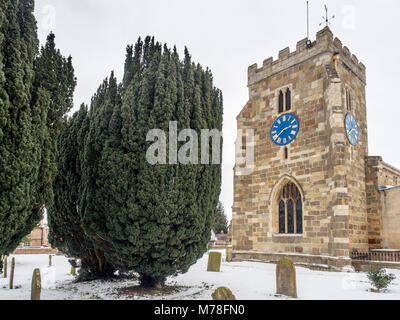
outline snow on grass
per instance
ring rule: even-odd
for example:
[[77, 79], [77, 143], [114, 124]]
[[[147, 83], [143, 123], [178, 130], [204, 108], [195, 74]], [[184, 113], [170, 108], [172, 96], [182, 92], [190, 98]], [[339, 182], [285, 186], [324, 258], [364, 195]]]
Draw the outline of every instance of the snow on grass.
[[[10, 265], [8, 269], [8, 278], [4, 278], [3, 274], [0, 274], [0, 300], [25, 300], [30, 299], [32, 274], [35, 268], [39, 268], [41, 271], [42, 289], [42, 298], [51, 300], [56, 292], [54, 289], [57, 283], [61, 283], [69, 281], [73, 281], [73, 276], [69, 274], [70, 268], [69, 264], [66, 258], [62, 256], [53, 256], [53, 266], [49, 268], [48, 264], [49, 260], [48, 255], [15, 255], [8, 258], [9, 265], [12, 257], [15, 257], [15, 262], [14, 285], [15, 289], [9, 291], [9, 279]], [[56, 299], [60, 298], [57, 294]]]
[[[223, 251], [223, 259], [220, 273], [207, 272], [208, 253], [191, 267], [188, 273], [169, 278], [166, 285], [179, 287], [180, 291], [169, 295], [137, 296], [133, 297], [121, 293], [122, 290], [139, 285], [136, 280], [122, 279], [107, 281], [94, 281], [83, 283], [75, 283], [74, 278], [70, 273], [71, 267], [66, 258], [61, 256], [53, 256], [53, 267], [48, 267], [48, 255], [16, 255], [15, 277], [13, 290], [8, 289], [9, 278], [5, 279], [1, 273], [0, 278], [0, 300], [25, 300], [30, 299], [30, 290], [32, 273], [35, 268], [41, 268], [42, 290], [41, 300], [90, 300], [103, 299], [107, 300], [122, 299], [146, 299], [209, 300], [213, 291], [220, 286], [226, 286], [231, 289], [236, 298], [242, 300], [261, 300], [284, 299], [288, 298], [275, 295], [276, 286], [275, 281], [275, 265], [258, 262], [233, 262], [229, 263], [225, 261], [225, 255]], [[395, 274], [397, 278], [386, 293], [374, 293], [369, 291], [371, 286], [365, 273], [354, 273], [315, 271], [296, 266], [298, 295], [300, 299], [309, 300], [313, 299], [320, 300], [347, 300], [360, 299], [364, 300], [387, 299], [400, 299], [400, 270], [387, 270]]]

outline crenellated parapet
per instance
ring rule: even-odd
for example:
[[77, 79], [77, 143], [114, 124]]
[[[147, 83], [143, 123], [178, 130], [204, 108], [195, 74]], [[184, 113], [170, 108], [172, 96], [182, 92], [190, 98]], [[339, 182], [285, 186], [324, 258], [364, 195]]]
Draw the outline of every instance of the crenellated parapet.
[[352, 72], [366, 85], [366, 68], [364, 64], [360, 62], [356, 56], [345, 46], [342, 43], [338, 38], [334, 38], [332, 33], [328, 26], [325, 28], [318, 32], [315, 41], [311, 43], [311, 46], [307, 46], [308, 39], [306, 38], [299, 41], [296, 46], [296, 51], [291, 52], [289, 47], [283, 49], [279, 52], [278, 59], [274, 61], [272, 57], [265, 59], [261, 68], [256, 64], [251, 65], [248, 69], [248, 85], [251, 86], [260, 81], [307, 60], [323, 54], [333, 55], [336, 50], [341, 54], [340, 63], [346, 68]]

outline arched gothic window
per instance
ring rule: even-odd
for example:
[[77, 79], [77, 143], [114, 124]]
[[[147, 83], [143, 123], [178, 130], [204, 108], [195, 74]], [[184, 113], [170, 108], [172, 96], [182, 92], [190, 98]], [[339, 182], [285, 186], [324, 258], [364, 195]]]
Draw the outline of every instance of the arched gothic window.
[[351, 95], [349, 90], [348, 89], [344, 90], [346, 91], [346, 101], [347, 111], [351, 111]]
[[301, 195], [298, 189], [294, 183], [288, 183], [283, 187], [279, 201], [279, 234], [303, 234], [303, 223], [302, 200]]
[[282, 91], [280, 91], [279, 96], [279, 113], [282, 113], [284, 110], [284, 95]]
[[291, 109], [291, 92], [289, 88], [288, 88], [286, 92], [286, 111], [292, 110]]

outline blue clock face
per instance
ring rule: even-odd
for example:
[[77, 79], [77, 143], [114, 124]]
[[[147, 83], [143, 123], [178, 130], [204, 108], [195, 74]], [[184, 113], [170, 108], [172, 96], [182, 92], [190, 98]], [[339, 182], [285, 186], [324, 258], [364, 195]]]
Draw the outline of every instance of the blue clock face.
[[346, 116], [345, 121], [345, 126], [347, 137], [351, 145], [355, 146], [358, 144], [359, 140], [359, 128], [355, 117], [352, 113], [348, 113]]
[[299, 132], [299, 121], [297, 117], [293, 114], [284, 114], [277, 119], [272, 126], [270, 134], [271, 140], [276, 144], [280, 146], [284, 146], [290, 144], [294, 140], [295, 140]]

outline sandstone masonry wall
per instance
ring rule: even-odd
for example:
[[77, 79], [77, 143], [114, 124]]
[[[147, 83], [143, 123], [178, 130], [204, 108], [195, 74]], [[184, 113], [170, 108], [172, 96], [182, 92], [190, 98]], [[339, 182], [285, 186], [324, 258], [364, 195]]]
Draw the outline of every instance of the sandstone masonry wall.
[[[371, 156], [366, 158], [366, 174], [367, 178], [366, 185], [367, 203], [368, 225], [369, 225], [368, 232], [369, 244], [370, 248], [381, 248], [385, 246], [383, 242], [383, 234], [384, 222], [388, 223], [389, 220], [383, 220], [383, 215], [385, 211], [384, 207], [384, 203], [382, 200], [382, 196], [384, 197], [384, 191], [379, 191], [378, 186], [395, 186], [400, 184], [400, 171], [385, 163], [382, 159], [382, 157]], [[390, 229], [392, 227], [387, 227], [386, 231]], [[387, 232], [386, 237], [387, 239]]]
[[400, 191], [400, 187], [390, 189], [381, 192], [381, 197], [383, 209], [382, 212], [382, 244], [383, 248], [388, 249], [400, 249]]
[[[234, 198], [232, 228], [233, 250], [240, 251], [293, 253], [344, 257], [348, 257], [352, 248], [366, 249], [368, 245], [367, 214], [367, 205], [365, 187], [366, 174], [364, 160], [368, 154], [365, 95], [365, 67], [338, 39], [334, 39], [328, 27], [317, 33], [317, 38], [310, 50], [306, 46], [306, 39], [298, 42], [296, 52], [290, 53], [288, 48], [281, 50], [278, 61], [268, 58], [260, 69], [255, 65], [249, 67], [249, 101], [237, 118], [238, 128], [246, 133], [249, 129], [254, 130], [254, 141], [247, 144], [246, 137], [242, 137], [242, 149], [238, 151], [237, 158], [241, 157], [249, 150], [254, 148], [254, 166], [237, 163], [234, 170]], [[268, 137], [272, 123], [278, 116], [278, 93], [282, 88], [289, 88], [292, 93], [292, 112], [298, 116], [301, 128], [296, 140], [288, 146], [289, 158], [284, 159], [284, 148], [275, 145]], [[301, 192], [303, 200], [303, 235], [283, 235], [278, 233], [277, 198], [282, 187], [289, 182], [295, 183]], [[354, 101], [353, 112], [357, 117], [361, 131], [359, 146], [352, 148], [346, 138], [344, 127], [344, 117], [348, 111], [345, 106], [345, 88], [350, 88]], [[341, 57], [337, 73], [332, 62], [332, 53], [339, 50]]]

